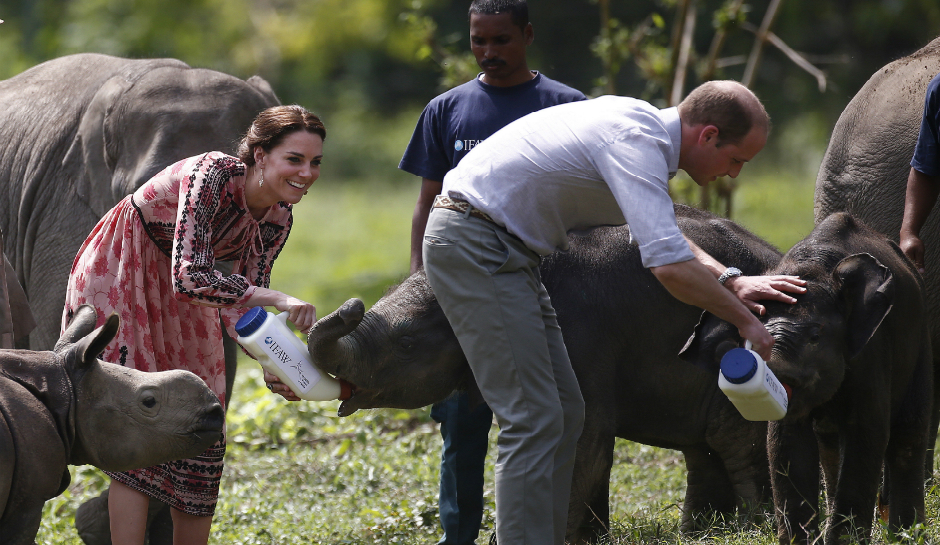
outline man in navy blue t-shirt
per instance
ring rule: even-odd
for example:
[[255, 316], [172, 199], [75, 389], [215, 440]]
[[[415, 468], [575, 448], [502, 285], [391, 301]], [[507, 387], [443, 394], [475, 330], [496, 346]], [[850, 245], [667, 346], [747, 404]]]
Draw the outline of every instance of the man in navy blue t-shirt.
[[[533, 42], [534, 32], [529, 20], [526, 0], [474, 0], [469, 8], [471, 50], [483, 72], [476, 78], [434, 98], [423, 111], [399, 168], [422, 178], [422, 187], [413, 213], [411, 243], [411, 273], [422, 267], [423, 236], [434, 198], [441, 192], [443, 178], [475, 145], [518, 118], [550, 106], [585, 99], [582, 93], [528, 69], [525, 49]], [[467, 394], [459, 394], [433, 406], [431, 416], [440, 423], [443, 442], [439, 507], [444, 536], [439, 543], [450, 545], [473, 545], [480, 529], [483, 511], [483, 471], [493, 413], [484, 403], [470, 409]]]
[[904, 215], [900, 232], [900, 246], [908, 257], [914, 262], [920, 272], [924, 273], [924, 246], [919, 234], [940, 193], [940, 73], [929, 83], [926, 93], [923, 118], [911, 165], [911, 169], [907, 184], [907, 191]]

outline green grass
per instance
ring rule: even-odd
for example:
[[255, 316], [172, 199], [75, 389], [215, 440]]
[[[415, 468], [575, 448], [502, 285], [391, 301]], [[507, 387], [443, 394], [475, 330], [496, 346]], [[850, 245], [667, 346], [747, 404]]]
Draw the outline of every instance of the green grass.
[[[287, 402], [264, 389], [259, 366], [247, 358], [241, 361], [228, 419], [229, 442], [221, 495], [210, 544], [279, 544], [312, 543], [336, 544], [435, 543], [438, 537], [437, 497], [440, 438], [426, 408], [413, 411], [382, 410], [362, 411], [343, 419], [335, 417], [336, 402]], [[351, 297], [360, 297], [370, 307], [388, 287], [407, 274], [411, 212], [419, 183], [374, 185], [321, 181], [297, 208], [294, 227], [288, 245], [277, 262], [271, 286], [316, 304], [322, 317]], [[701, 543], [732, 545], [776, 543], [769, 515], [754, 523], [731, 521], [705, 536], [690, 538], [678, 534], [679, 509], [685, 490], [685, 471], [681, 453], [617, 440], [611, 480], [611, 545]], [[812, 181], [786, 181], [767, 174], [741, 179], [734, 206], [734, 218], [785, 251], [812, 228]], [[108, 481], [99, 470], [86, 466], [72, 469], [73, 483], [64, 494], [46, 503], [38, 544], [79, 545], [73, 519], [76, 507], [105, 488]], [[484, 528], [478, 543], [484, 543], [493, 527], [492, 463], [488, 466]], [[933, 489], [928, 497], [929, 520], [934, 521], [940, 508], [940, 495]], [[929, 540], [940, 541], [937, 529], [930, 528]], [[495, 443], [496, 429], [489, 437]], [[496, 448], [490, 448], [490, 463]]]

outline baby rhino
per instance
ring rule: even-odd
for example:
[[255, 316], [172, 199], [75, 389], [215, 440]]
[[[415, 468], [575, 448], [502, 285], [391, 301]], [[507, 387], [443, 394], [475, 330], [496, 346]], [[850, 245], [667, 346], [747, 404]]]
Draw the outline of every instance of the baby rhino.
[[[823, 220], [808, 237], [793, 247], [768, 274], [798, 275], [808, 281], [808, 291], [793, 305], [769, 303], [763, 321], [776, 340], [768, 366], [791, 391], [788, 415], [769, 427], [768, 448], [779, 543], [818, 543], [821, 512], [817, 505], [821, 477], [825, 486], [826, 514], [823, 541], [826, 545], [869, 541], [883, 467], [886, 497], [890, 505], [889, 526], [894, 530], [924, 521], [924, 486], [929, 448], [936, 436], [937, 424], [933, 418], [934, 372], [926, 323], [922, 279], [894, 243], [842, 212]], [[736, 332], [710, 315], [704, 319], [683, 355], [716, 366], [722, 355], [737, 343]]]
[[218, 399], [201, 379], [187, 371], [144, 373], [96, 359], [116, 334], [120, 321], [117, 315], [111, 315], [103, 326], [95, 330], [96, 312], [91, 306], [82, 306], [52, 352], [0, 349], [0, 543], [7, 545], [32, 544], [38, 531], [44, 502], [65, 490], [71, 480], [67, 465], [90, 464], [109, 471], [123, 471], [198, 455], [220, 438], [224, 415]]

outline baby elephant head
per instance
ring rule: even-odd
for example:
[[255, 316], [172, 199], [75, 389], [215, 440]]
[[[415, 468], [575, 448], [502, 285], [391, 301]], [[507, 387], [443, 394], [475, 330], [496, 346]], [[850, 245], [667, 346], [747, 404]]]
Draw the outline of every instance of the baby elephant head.
[[218, 398], [199, 377], [187, 371], [178, 370], [146, 373], [96, 359], [116, 334], [120, 324], [119, 316], [112, 314], [101, 327], [92, 331], [96, 322], [96, 312], [91, 306], [82, 306], [77, 310], [71, 323], [56, 345], [55, 351], [62, 360], [74, 386], [73, 406], [70, 417], [73, 433], [72, 464], [91, 464], [108, 471], [124, 471], [197, 456], [220, 439], [224, 421], [224, 412]]
[[[842, 383], [850, 360], [859, 356], [874, 336], [892, 307], [894, 299], [894, 280], [892, 272], [874, 257], [866, 252], [843, 257], [829, 272], [815, 263], [785, 259], [771, 274], [792, 274], [808, 280], [807, 292], [798, 296], [795, 304], [768, 302], [766, 315], [760, 317], [776, 341], [768, 365], [777, 377], [791, 392], [787, 419], [802, 418], [815, 408], [831, 399]], [[706, 312], [681, 354], [682, 358], [717, 373], [721, 359], [729, 349], [742, 345], [737, 329]]]

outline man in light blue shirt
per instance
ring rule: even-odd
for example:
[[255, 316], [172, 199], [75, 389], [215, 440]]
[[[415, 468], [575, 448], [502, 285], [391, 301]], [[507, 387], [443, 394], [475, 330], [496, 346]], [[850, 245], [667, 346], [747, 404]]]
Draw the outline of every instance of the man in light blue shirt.
[[576, 443], [583, 423], [584, 405], [551, 303], [538, 274], [539, 257], [567, 247], [567, 232], [627, 223], [640, 249], [643, 262], [676, 298], [705, 309], [737, 326], [766, 360], [774, 340], [751, 311], [761, 312], [760, 298], [796, 302], [785, 292], [802, 293], [804, 282], [794, 277], [744, 277], [725, 267], [685, 239], [677, 227], [667, 181], [680, 168], [701, 186], [721, 175], [734, 177], [765, 146], [770, 122], [759, 100], [741, 84], [728, 81], [707, 83], [694, 90], [678, 107], [660, 110], [642, 101], [621, 97], [605, 97], [546, 108], [514, 121], [478, 145], [446, 177], [425, 231], [424, 260], [427, 277], [467, 357], [477, 383], [500, 426], [496, 472], [496, 531], [499, 544], [563, 544]]

